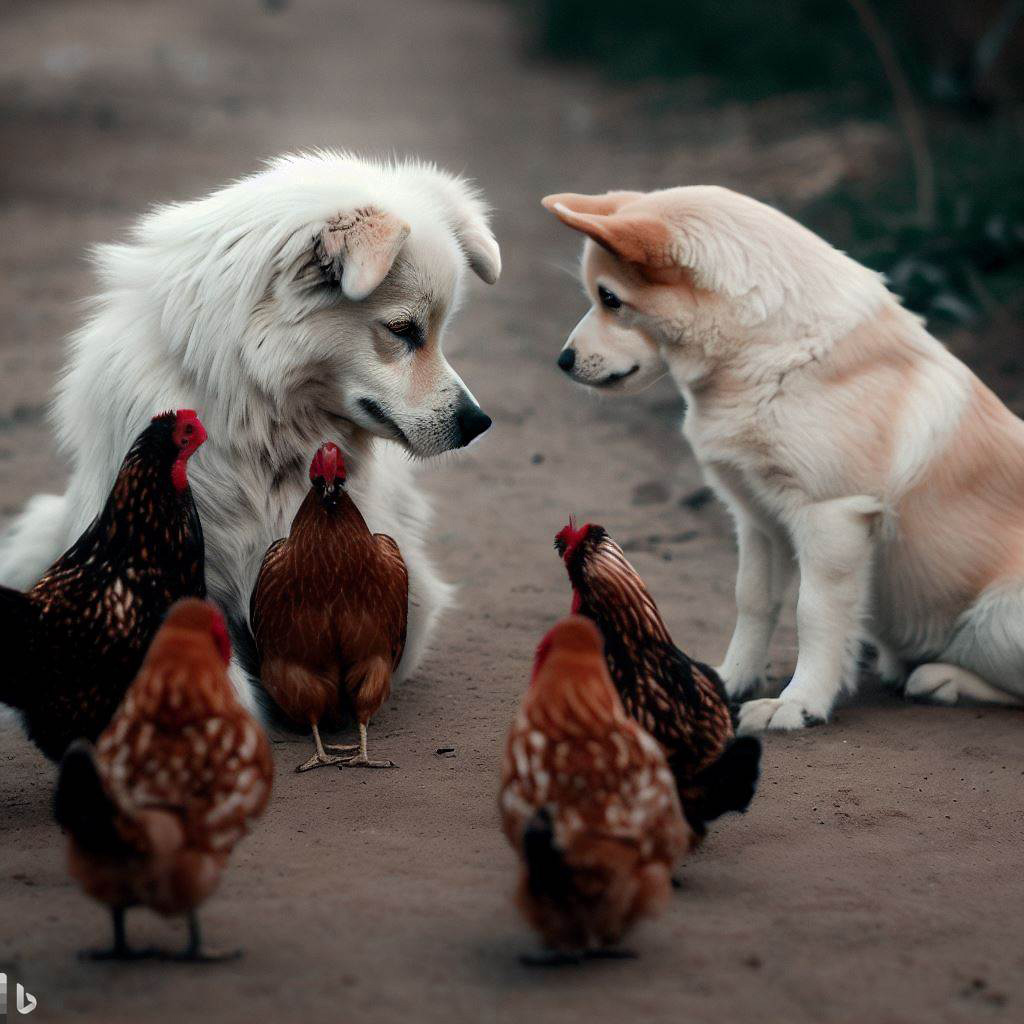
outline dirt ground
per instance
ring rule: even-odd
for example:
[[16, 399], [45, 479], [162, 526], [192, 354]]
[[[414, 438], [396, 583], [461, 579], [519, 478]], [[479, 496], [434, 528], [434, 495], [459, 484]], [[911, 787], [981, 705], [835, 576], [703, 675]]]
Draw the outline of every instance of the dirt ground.
[[[107, 918], [70, 884], [49, 807], [54, 771], [8, 722], [0, 742], [0, 967], [39, 998], [35, 1019], [131, 1024], [146, 1021], [689, 1021], [886, 1022], [1020, 1020], [1024, 1011], [1023, 718], [1018, 712], [918, 708], [873, 691], [822, 729], [766, 739], [762, 790], [748, 815], [723, 823], [691, 864], [668, 913], [635, 936], [641, 959], [538, 974], [516, 962], [531, 940], [512, 909], [513, 858], [498, 830], [495, 797], [501, 749], [539, 635], [569, 607], [568, 588], [550, 541], [571, 510], [609, 526], [647, 578], [681, 645], [710, 662], [721, 658], [732, 622], [733, 541], [723, 512], [682, 503], [701, 483], [677, 431], [682, 403], [667, 384], [631, 401], [600, 401], [567, 385], [552, 360], [584, 304], [572, 274], [578, 243], [538, 207], [543, 193], [715, 180], [773, 198], [797, 198], [886, 155], [893, 141], [867, 124], [798, 133], [799, 106], [705, 109], [698, 90], [668, 113], [643, 92], [620, 93], [580, 72], [528, 62], [510, 4], [465, 0], [262, 3], [257, 0], [7, 0], [0, 22], [0, 510], [6, 521], [34, 491], [59, 488], [65, 475], [44, 416], [63, 345], [92, 286], [83, 250], [118, 235], [151, 201], [191, 197], [283, 150], [320, 145], [421, 154], [477, 177], [493, 202], [507, 270], [497, 288], [474, 287], [451, 344], [452, 359], [496, 424], [473, 450], [424, 468], [423, 482], [437, 497], [436, 553], [461, 595], [421, 673], [399, 691], [373, 727], [377, 750], [400, 763], [398, 772], [291, 772], [307, 748], [297, 737], [276, 744], [276, 798], [203, 914], [212, 943], [245, 945], [241, 962], [215, 967], [80, 964], [75, 950], [107, 939]], [[178, 943], [182, 927], [136, 912], [128, 926], [138, 942]], [[792, 671], [796, 643], [787, 624], [774, 650], [779, 675]]]

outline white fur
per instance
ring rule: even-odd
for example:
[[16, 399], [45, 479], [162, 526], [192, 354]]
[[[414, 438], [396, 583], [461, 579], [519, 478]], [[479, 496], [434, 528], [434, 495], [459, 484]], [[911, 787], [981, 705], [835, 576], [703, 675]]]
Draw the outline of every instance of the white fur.
[[[778, 698], [751, 700], [741, 708], [740, 729], [792, 728], [827, 719], [840, 692], [855, 682], [856, 657], [862, 638], [877, 639], [886, 676], [898, 676], [905, 661], [946, 662], [916, 671], [910, 693], [948, 700], [958, 695], [1015, 702], [1024, 694], [1024, 427], [888, 292], [880, 278], [778, 211], [722, 188], [691, 187], [653, 193], [552, 197], [544, 203], [570, 225], [591, 236], [584, 249], [584, 278], [595, 303], [566, 343], [575, 350], [574, 378], [617, 392], [633, 391], [668, 369], [688, 403], [683, 431], [712, 485], [736, 518], [739, 552], [736, 629], [720, 670], [732, 697], [755, 695], [764, 685], [768, 646], [791, 575], [799, 572], [799, 652], [795, 674]], [[606, 308], [600, 289], [614, 293], [622, 307]]]
[[[293, 515], [307, 491], [310, 458], [322, 440], [336, 439], [346, 455], [350, 491], [371, 528], [397, 539], [411, 577], [409, 632], [400, 677], [414, 672], [450, 592], [427, 554], [430, 505], [415, 485], [409, 454], [425, 456], [459, 446], [456, 415], [476, 402], [441, 354], [441, 335], [459, 300], [467, 264], [488, 282], [497, 279], [501, 261], [479, 195], [464, 181], [420, 163], [379, 164], [343, 154], [319, 153], [278, 158], [264, 170], [195, 201], [160, 207], [137, 222], [127, 243], [99, 246], [94, 255], [101, 287], [88, 322], [74, 335], [55, 406], [57, 434], [73, 470], [66, 494], [30, 500], [0, 549], [0, 580], [24, 589], [81, 533], [102, 506], [129, 443], [155, 413], [171, 408], [196, 408], [210, 437], [190, 463], [189, 476], [205, 530], [208, 589], [236, 624], [247, 623], [250, 592], [266, 547], [289, 530]], [[410, 231], [390, 272], [367, 299], [351, 302], [323, 276], [313, 245], [331, 219], [367, 209], [386, 211]], [[424, 322], [427, 345], [414, 353], [384, 325], [412, 314]], [[363, 406], [369, 398], [388, 410], [392, 423], [380, 423]], [[235, 664], [232, 676], [251, 705], [250, 687]]]

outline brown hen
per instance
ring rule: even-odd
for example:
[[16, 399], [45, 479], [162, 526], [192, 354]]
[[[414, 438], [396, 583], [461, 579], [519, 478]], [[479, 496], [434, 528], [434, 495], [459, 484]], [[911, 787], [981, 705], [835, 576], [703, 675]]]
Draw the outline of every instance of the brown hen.
[[590, 620], [575, 615], [558, 622], [538, 648], [531, 685], [509, 735], [500, 798], [504, 833], [522, 861], [518, 900], [523, 915], [541, 937], [547, 952], [526, 962], [547, 963], [578, 959], [584, 955], [614, 955], [616, 944], [639, 919], [657, 912], [670, 895], [673, 866], [693, 845], [694, 835], [683, 818], [670, 769], [660, 748], [625, 711], [608, 674], [600, 633]]
[[[289, 719], [312, 729], [316, 752], [296, 768], [297, 772], [335, 763], [345, 767], [395, 767], [390, 760], [370, 761], [367, 749], [367, 724], [389, 696], [393, 671], [401, 661], [406, 635], [408, 607], [408, 574], [399, 549], [392, 537], [372, 533], [345, 488], [345, 464], [339, 448], [329, 441], [319, 448], [310, 466], [311, 489], [293, 520], [290, 535], [271, 546], [264, 559], [251, 600], [251, 624], [261, 662], [260, 674], [263, 686]], [[358, 753], [348, 757], [333, 756], [327, 749], [345, 753], [357, 748], [349, 746], [324, 747], [318, 728], [323, 721], [336, 722], [346, 708], [354, 712], [359, 731]]]
[[190, 939], [179, 959], [214, 960], [224, 956], [203, 951], [197, 909], [216, 887], [232, 849], [264, 809], [272, 787], [272, 764], [269, 744], [261, 728], [238, 701], [226, 671], [231, 650], [223, 616], [207, 601], [188, 599], [175, 604], [155, 638], [140, 671], [94, 749], [86, 739], [73, 742], [62, 761], [55, 799], [55, 817], [69, 835], [69, 870], [89, 895], [111, 908], [115, 939], [111, 949], [86, 954], [95, 959], [126, 958], [154, 954], [153, 950], [134, 952], [125, 940], [125, 909], [142, 904], [165, 916], [188, 914]]
[[684, 812], [697, 834], [704, 835], [707, 823], [727, 811], [745, 811], [754, 794], [759, 774], [761, 744], [753, 737], [734, 738], [734, 729], [722, 682], [713, 668], [689, 657], [674, 644], [659, 611], [644, 582], [618, 546], [601, 526], [590, 524], [577, 528], [572, 520], [556, 537], [555, 547], [564, 560], [573, 589], [572, 610], [596, 622], [605, 639], [607, 661], [612, 680], [628, 712], [661, 744], [676, 780]]

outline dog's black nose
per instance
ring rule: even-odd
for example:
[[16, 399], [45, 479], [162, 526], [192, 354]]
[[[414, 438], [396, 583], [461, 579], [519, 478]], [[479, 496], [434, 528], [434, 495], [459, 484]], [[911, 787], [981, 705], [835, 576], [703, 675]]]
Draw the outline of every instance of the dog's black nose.
[[569, 347], [562, 350], [559, 355], [557, 360], [557, 364], [565, 373], [570, 373], [574, 367], [576, 355], [575, 349]]
[[459, 447], [463, 447], [482, 434], [491, 426], [492, 420], [480, 407], [470, 402], [460, 408], [456, 415], [456, 422], [459, 433]]

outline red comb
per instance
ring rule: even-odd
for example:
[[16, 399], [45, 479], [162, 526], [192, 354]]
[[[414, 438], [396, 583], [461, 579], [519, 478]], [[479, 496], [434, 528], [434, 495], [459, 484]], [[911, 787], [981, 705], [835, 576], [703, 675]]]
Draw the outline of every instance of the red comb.
[[346, 467], [340, 448], [332, 442], [324, 442], [317, 451], [310, 466], [310, 482], [321, 479], [328, 483], [332, 482], [336, 479], [344, 480], [346, 476]]
[[570, 515], [568, 524], [560, 530], [556, 536], [556, 546], [564, 544], [563, 560], [568, 561], [579, 545], [584, 540], [592, 525], [588, 523], [577, 529], [575, 515]]
[[180, 428], [188, 424], [192, 425], [194, 429], [195, 446], [197, 447], [207, 439], [207, 433], [196, 411], [189, 409], [180, 409], [175, 412], [176, 426]]

